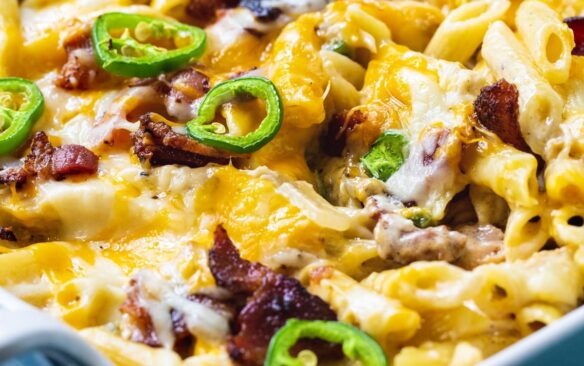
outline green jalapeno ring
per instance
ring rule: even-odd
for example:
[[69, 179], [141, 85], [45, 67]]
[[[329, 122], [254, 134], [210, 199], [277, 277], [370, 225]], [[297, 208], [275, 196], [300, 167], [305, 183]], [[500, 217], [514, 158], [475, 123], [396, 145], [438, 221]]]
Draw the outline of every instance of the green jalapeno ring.
[[[108, 72], [127, 77], [150, 77], [178, 69], [192, 60], [200, 57], [204, 52], [206, 44], [206, 33], [200, 28], [173, 21], [160, 19], [136, 14], [132, 14], [112, 12], [100, 15], [95, 22], [92, 31], [92, 43], [98, 64]], [[143, 44], [131, 38], [113, 38], [109, 33], [111, 29], [135, 29], [141, 23], [149, 25], [155, 30], [166, 30], [188, 34], [191, 38], [191, 45], [172, 50], [168, 50], [149, 44]], [[128, 56], [120, 54], [121, 49], [125, 46], [141, 52], [143, 56]]]
[[21, 104], [17, 110], [4, 106], [0, 104], [0, 118], [2, 119], [0, 129], [0, 155], [6, 155], [18, 149], [26, 140], [35, 122], [39, 119], [43, 112], [44, 108], [44, 98], [38, 86], [29, 80], [13, 77], [7, 78], [0, 78], [0, 92], [17, 93], [23, 93], [25, 96], [25, 101]]
[[348, 324], [334, 321], [311, 321], [294, 319], [290, 319], [271, 339], [265, 361], [263, 366], [303, 366], [302, 362], [298, 359], [291, 356], [289, 351], [296, 343], [300, 338], [318, 338], [329, 342], [342, 344], [342, 348], [345, 355], [351, 359], [356, 360], [360, 360], [363, 366], [388, 366], [387, 359], [379, 344], [368, 335], [360, 330]]
[[[187, 132], [190, 137], [206, 145], [231, 152], [242, 154], [256, 151], [273, 139], [281, 127], [283, 116], [283, 107], [281, 99], [276, 87], [270, 80], [260, 77], [245, 77], [226, 81], [219, 84], [206, 94], [198, 110], [198, 117], [187, 123]], [[242, 96], [252, 96], [265, 100], [267, 114], [257, 129], [243, 136], [236, 136], [222, 135], [218, 133], [220, 129], [213, 121], [217, 108], [221, 105]]]

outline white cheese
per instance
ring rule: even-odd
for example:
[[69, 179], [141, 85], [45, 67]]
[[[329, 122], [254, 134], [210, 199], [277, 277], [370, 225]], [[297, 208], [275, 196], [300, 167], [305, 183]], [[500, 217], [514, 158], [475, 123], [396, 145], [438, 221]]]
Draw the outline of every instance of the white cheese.
[[166, 282], [158, 275], [153, 272], [146, 270], [142, 270], [137, 273], [136, 278], [141, 289], [145, 306], [152, 318], [157, 334], [163, 345], [167, 348], [172, 348], [174, 341], [174, 337], [172, 331], [172, 321], [169, 310], [174, 309], [184, 314], [187, 327], [192, 334], [211, 340], [221, 340], [228, 334], [229, 328], [228, 319], [213, 309], [205, 305], [190, 301], [184, 296], [178, 293]]
[[289, 17], [281, 16], [275, 21], [267, 23], [259, 22], [248, 8], [233, 8], [225, 11], [222, 17], [214, 24], [205, 29], [208, 37], [207, 48], [209, 53], [221, 52], [235, 43], [240, 40], [242, 36], [251, 35], [249, 30], [263, 33], [267, 33], [282, 27], [291, 20]]

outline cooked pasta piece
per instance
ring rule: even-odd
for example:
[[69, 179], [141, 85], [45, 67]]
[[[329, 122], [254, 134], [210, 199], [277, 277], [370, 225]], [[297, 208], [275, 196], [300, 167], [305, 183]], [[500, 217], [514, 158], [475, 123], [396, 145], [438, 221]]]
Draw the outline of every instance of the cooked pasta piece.
[[537, 162], [533, 155], [519, 151], [510, 146], [487, 140], [481, 140], [468, 149], [463, 161], [465, 171], [471, 182], [488, 188], [501, 197], [512, 207], [517, 206], [530, 207], [537, 204], [538, 185], [536, 176]]
[[501, 197], [497, 195], [489, 188], [477, 185], [471, 185], [470, 187], [469, 194], [473, 207], [476, 213], [479, 224], [486, 224], [491, 223], [499, 227], [503, 227], [506, 223], [509, 215], [509, 207], [506, 201]]
[[362, 87], [365, 71], [362, 66], [347, 57], [336, 52], [321, 49], [320, 54], [323, 62], [323, 66], [330, 80], [330, 92], [329, 94], [333, 101], [335, 108], [339, 110], [348, 110], [358, 105], [361, 97], [358, 91]]
[[519, 92], [519, 122], [523, 136], [530, 147], [536, 154], [544, 155], [546, 142], [558, 134], [558, 126], [561, 120], [561, 115], [564, 103], [562, 98], [551, 86], [545, 78], [541, 75], [524, 45], [520, 43], [509, 27], [501, 21], [497, 21], [490, 26], [483, 40], [482, 55], [486, 62], [497, 78], [506, 80], [516, 86]]
[[477, 278], [481, 278], [480, 286], [474, 299], [473, 299], [477, 306], [490, 317], [497, 319], [505, 318], [519, 309], [529, 300], [528, 294], [524, 286], [526, 281], [509, 266], [498, 266], [488, 265], [477, 270]]
[[106, 355], [110, 359], [117, 364], [132, 366], [140, 366], [148, 364], [154, 364], [162, 366], [181, 366], [182, 362], [179, 356], [173, 351], [162, 348], [153, 348], [146, 345], [125, 340], [105, 328], [98, 328], [88, 328], [81, 331], [81, 335], [91, 344]]
[[361, 283], [366, 286], [390, 298], [398, 299], [407, 307], [419, 311], [456, 308], [462, 305], [462, 303], [473, 296], [473, 278], [472, 274], [452, 265], [442, 262], [416, 262], [401, 269], [372, 274]]
[[556, 12], [542, 2], [536, 1], [527, 1], [522, 3], [517, 12], [516, 17], [517, 28], [523, 42], [533, 59], [545, 78], [552, 84], [561, 84], [567, 81], [570, 71], [572, 57], [571, 52], [574, 47], [573, 33]]
[[540, 250], [546, 243], [550, 237], [549, 231], [550, 223], [550, 217], [545, 205], [545, 201], [539, 201], [538, 205], [527, 207], [513, 207], [509, 216], [506, 228], [505, 245], [505, 257], [510, 260], [525, 259]]
[[545, 171], [545, 183], [547, 194], [551, 199], [561, 203], [568, 197], [570, 198], [570, 203], [577, 204], [584, 204], [584, 192], [581, 183], [584, 178], [584, 161], [577, 159], [568, 159], [558, 158], [551, 161]]
[[357, 325], [380, 342], [384, 346], [411, 338], [420, 326], [420, 317], [417, 313], [402, 306], [399, 301], [387, 298], [362, 286], [357, 282], [341, 272], [330, 267], [314, 267], [310, 271], [309, 291], [327, 301], [336, 312], [340, 320]]
[[552, 306], [544, 304], [534, 304], [525, 307], [518, 312], [516, 318], [523, 336], [526, 336], [536, 331], [560, 318], [564, 314], [556, 308]]
[[584, 207], [573, 204], [565, 204], [560, 208], [552, 211], [551, 216], [551, 234], [558, 244], [578, 247], [583, 245], [582, 236], [584, 233]]
[[483, 358], [482, 352], [471, 344], [466, 342], [455, 343], [455, 342], [427, 342], [418, 347], [406, 347], [401, 350], [399, 354], [395, 357], [394, 362], [395, 366], [414, 366], [419, 365], [442, 366], [467, 366], [478, 364]]
[[[584, 58], [571, 54], [575, 36], [561, 19], [584, 14], [584, 0], [212, 0], [0, 0], [0, 149], [7, 152], [0, 157], [0, 286], [70, 325], [115, 364], [127, 365], [210, 366], [239, 364], [262, 366], [271, 338], [290, 317], [346, 322], [374, 337], [393, 366], [472, 366], [578, 307], [584, 295], [584, 123]], [[145, 17], [135, 27], [125, 23], [110, 30], [112, 58], [123, 58], [129, 74], [140, 76], [150, 69], [134, 59], [154, 54], [169, 62], [153, 77], [120, 77], [93, 49], [91, 31], [100, 15], [111, 11], [160, 18], [152, 26]], [[26, 77], [40, 88], [45, 108], [27, 137], [43, 132], [49, 142], [40, 146], [4, 146], [6, 133], [18, 122], [29, 93], [10, 90], [4, 77]], [[99, 162], [96, 174], [46, 178], [42, 173], [54, 169], [50, 146], [81, 145]], [[173, 21], [203, 29], [207, 41], [203, 53], [189, 60], [176, 60], [168, 50], [192, 46]], [[341, 347], [313, 340], [302, 343], [312, 357], [328, 364], [327, 354], [340, 355]], [[230, 90], [229, 85], [271, 85], [249, 78], [266, 78], [274, 85], [269, 102], [247, 90]], [[214, 136], [211, 141], [192, 131], [213, 101], [218, 107], [200, 129]], [[233, 154], [234, 139], [247, 154]], [[247, 149], [261, 134], [263, 146]]]
[[79, 277], [64, 283], [56, 289], [56, 304], [61, 317], [68, 323], [77, 328], [103, 325], [119, 318], [118, 310], [125, 298], [123, 288], [125, 276], [117, 265], [104, 259], [97, 259], [93, 269], [84, 277]]
[[490, 24], [495, 21], [502, 19], [510, 4], [507, 0], [492, 1], [484, 0], [480, 0], [467, 3], [450, 12], [435, 33], [432, 39], [425, 50], [425, 54], [434, 57], [451, 61], [466, 62], [476, 51], [481, 43], [486, 32]]
[[478, 307], [492, 318], [503, 318], [518, 311], [528, 304], [534, 302], [541, 302], [553, 305], [561, 309], [569, 308], [576, 304], [583, 291], [582, 287], [584, 278], [582, 272], [570, 251], [565, 248], [552, 251], [536, 253], [528, 259], [499, 265], [488, 265], [481, 267], [477, 270], [477, 275], [482, 278], [480, 289], [474, 299]]

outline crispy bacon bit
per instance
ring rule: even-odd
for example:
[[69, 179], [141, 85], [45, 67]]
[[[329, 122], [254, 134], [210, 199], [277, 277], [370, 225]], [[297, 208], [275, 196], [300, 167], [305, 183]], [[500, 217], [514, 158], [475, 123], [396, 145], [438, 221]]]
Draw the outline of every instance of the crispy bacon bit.
[[209, 266], [218, 286], [222, 287], [235, 294], [251, 294], [261, 286], [263, 279], [275, 275], [270, 269], [258, 263], [252, 263], [241, 258], [236, 248], [228, 236], [226, 230], [219, 225], [215, 231], [214, 244], [209, 253]]
[[[324, 301], [318, 297], [310, 294], [297, 280], [275, 272], [258, 263], [252, 263], [241, 258], [237, 250], [229, 238], [225, 230], [220, 225], [215, 232], [215, 242], [209, 256], [209, 267], [218, 284], [232, 292], [241, 295], [249, 296], [246, 304], [236, 318], [235, 333], [228, 341], [228, 351], [232, 359], [245, 365], [261, 365], [264, 359], [270, 339], [280, 327], [284, 325], [288, 319], [293, 318], [312, 320], [336, 320], [336, 315]], [[302, 345], [304, 349], [309, 348], [315, 350], [321, 358], [337, 354], [338, 348], [331, 344], [309, 340], [304, 340]]]
[[208, 77], [201, 72], [193, 68], [189, 68], [181, 71], [174, 75], [171, 80], [170, 83], [171, 88], [169, 92], [169, 97], [174, 98], [179, 103], [183, 102], [186, 103], [190, 103], [206, 94], [210, 89], [210, 82]]
[[31, 144], [31, 152], [26, 156], [23, 168], [31, 175], [36, 175], [44, 179], [50, 178], [51, 174], [51, 162], [55, 149], [44, 132], [37, 132], [33, 137]]
[[347, 134], [351, 132], [355, 127], [365, 121], [365, 114], [359, 110], [354, 110], [347, 118], [347, 112], [335, 113], [328, 125], [326, 133], [321, 138], [321, 144], [325, 152], [330, 156], [341, 156], [346, 144]]
[[174, 132], [170, 126], [163, 122], [153, 121], [153, 114], [145, 114], [140, 119], [140, 129], [132, 135], [132, 139], [134, 146], [134, 152], [138, 157], [142, 163], [148, 163], [152, 166], [159, 166], [175, 164], [184, 165], [191, 167], [199, 167], [204, 166], [210, 163], [225, 164], [229, 162], [229, 154], [204, 145], [186, 136]]
[[127, 316], [132, 326], [132, 333], [130, 336], [131, 341], [142, 343], [152, 347], [161, 347], [162, 345], [159, 339], [152, 319], [148, 311], [144, 306], [139, 284], [136, 279], [131, 279], [130, 285], [126, 300], [120, 308], [120, 311]]
[[184, 359], [188, 357], [193, 355], [194, 348], [195, 344], [195, 338], [189, 331], [186, 322], [184, 318], [184, 314], [173, 309], [171, 312], [171, 317], [175, 341], [173, 349], [180, 357]]
[[91, 41], [90, 33], [87, 31], [80, 31], [65, 41], [64, 47], [68, 55], [67, 61], [63, 66], [55, 82], [58, 87], [69, 90], [88, 90], [97, 78], [100, 69], [95, 62]]
[[57, 180], [68, 175], [81, 174], [92, 174], [96, 172], [98, 167], [98, 157], [92, 152], [83, 146], [77, 145], [66, 145], [55, 149], [52, 159], [52, 171]]
[[210, 90], [210, 85], [209, 78], [201, 72], [193, 68], [189, 68], [181, 71], [172, 76], [168, 82], [166, 79], [159, 78], [156, 88], [163, 96], [167, 112], [174, 117], [181, 121], [187, 121], [196, 117], [196, 113], [193, 107], [193, 102], [202, 97]]
[[11, 227], [0, 227], [0, 240], [10, 241], [15, 242], [17, 241], [17, 239]]
[[213, 23], [217, 18], [217, 12], [222, 9], [231, 8], [238, 6], [240, 0], [191, 0], [186, 10], [187, 14], [194, 18], [197, 23], [202, 26], [206, 26]]
[[0, 170], [0, 184], [15, 184], [16, 187], [20, 187], [26, 182], [28, 178], [28, 174], [21, 168], [9, 168]]
[[519, 95], [517, 88], [512, 84], [503, 79], [493, 85], [485, 87], [481, 91], [474, 104], [476, 118], [484, 127], [493, 132], [504, 142], [511, 145], [519, 150], [526, 152], [531, 151], [521, 134], [520, 126], [518, 121], [519, 111], [518, 99]]
[[563, 20], [572, 30], [574, 34], [575, 46], [572, 51], [572, 55], [580, 56], [584, 56], [584, 17], [573, 17]]
[[42, 179], [52, 179], [61, 180], [70, 175], [85, 174], [93, 174], [97, 172], [98, 164], [98, 157], [92, 152], [83, 146], [77, 145], [65, 145], [55, 148], [50, 142], [47, 136], [44, 132], [37, 132], [34, 136], [31, 143], [31, 151], [26, 157], [22, 167], [5, 169], [0, 171], [0, 184], [6, 184], [15, 183], [17, 187], [22, 186], [30, 177], [38, 177]]

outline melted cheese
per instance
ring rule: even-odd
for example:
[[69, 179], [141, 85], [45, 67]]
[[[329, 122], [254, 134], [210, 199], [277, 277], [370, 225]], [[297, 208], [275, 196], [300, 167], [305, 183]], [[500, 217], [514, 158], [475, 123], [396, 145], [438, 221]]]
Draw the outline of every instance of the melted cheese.
[[[185, 8], [187, 1], [156, 1], [149, 5], [133, 0], [25, 0], [19, 8], [16, 0], [5, 0], [0, 11], [0, 74], [34, 78], [46, 99], [46, 111], [33, 130], [47, 132], [55, 144], [82, 144], [100, 155], [99, 173], [91, 177], [71, 177], [61, 181], [36, 181], [28, 189], [0, 188], [0, 226], [13, 226], [30, 235], [17, 244], [0, 245], [0, 285], [71, 324], [115, 362], [130, 365], [229, 365], [224, 343], [229, 321], [211, 308], [186, 300], [184, 295], [214, 288], [215, 282], [207, 264], [215, 227], [222, 223], [244, 258], [293, 272], [314, 263], [327, 263], [342, 271], [351, 288], [341, 289], [343, 297], [327, 299], [348, 320], [372, 331], [401, 365], [474, 361], [497, 350], [518, 338], [515, 320], [502, 320], [488, 284], [504, 279], [515, 285], [506, 305], [517, 300], [547, 304], [558, 314], [574, 308], [582, 292], [581, 264], [573, 256], [573, 249], [546, 252], [533, 256], [534, 261], [496, 265], [465, 273], [481, 291], [479, 302], [450, 309], [459, 285], [447, 283], [436, 301], [428, 288], [437, 284], [432, 272], [414, 285], [424, 291], [387, 293], [366, 288], [346, 275], [362, 278], [387, 266], [378, 256], [379, 229], [375, 232], [376, 213], [399, 211], [410, 199], [431, 210], [436, 220], [442, 217], [447, 203], [468, 182], [457, 166], [461, 155], [459, 131], [468, 125], [473, 102], [482, 87], [494, 82], [491, 70], [482, 62], [473, 70], [411, 51], [424, 49], [444, 15], [427, 2], [359, 0], [334, 2], [318, 13], [302, 14], [325, 8], [326, 0], [261, 0], [263, 6], [279, 8], [285, 13], [269, 24], [258, 21], [247, 8], [223, 9], [217, 22], [206, 29], [209, 47], [197, 66], [211, 78], [211, 85], [236, 75], [259, 75], [271, 78], [283, 98], [284, 118], [282, 129], [268, 145], [234, 165], [197, 168], [170, 166], [145, 169], [130, 152], [129, 134], [137, 129], [133, 114], [164, 108], [170, 116], [186, 121], [196, 114], [197, 104], [164, 103], [159, 93], [149, 86], [125, 87], [125, 80], [116, 78], [92, 91], [64, 91], [53, 84], [67, 56], [62, 44], [69, 34], [89, 28], [94, 18], [104, 12], [119, 10], [155, 16], [174, 13], [174, 6]], [[437, 154], [434, 164], [422, 165], [410, 160], [386, 183], [365, 176], [357, 162], [384, 129], [401, 129], [409, 136], [411, 156], [425, 147], [430, 128], [447, 128], [452, 139]], [[327, 161], [326, 185], [334, 202], [350, 208], [335, 207], [318, 195], [323, 191], [315, 171], [321, 168], [321, 156], [314, 160], [315, 146], [333, 113], [363, 111], [366, 121], [352, 130], [347, 141], [349, 156]], [[124, 301], [127, 282], [135, 275], [146, 294], [144, 302], [166, 349], [154, 349], [121, 339], [119, 305]], [[169, 311], [172, 307], [186, 314], [187, 329], [198, 336], [194, 356], [183, 361], [171, 349], [174, 339]], [[227, 106], [221, 110], [230, 130], [242, 135], [255, 127], [258, 116], [245, 102]], [[568, 99], [566, 114], [579, 112], [581, 75], [575, 72], [571, 84], [556, 87]], [[356, 52], [353, 60], [322, 49], [327, 41], [342, 39]], [[575, 145], [581, 135], [575, 114], [563, 128], [567, 145]], [[567, 16], [582, 8], [576, 1], [548, 2]], [[0, 159], [1, 166], [18, 166], [20, 153]], [[407, 316], [386, 323], [396, 304]], [[431, 1], [447, 10], [463, 4], [459, 1]], [[423, 270], [429, 265], [404, 266], [404, 275]], [[423, 309], [418, 313], [419, 293], [428, 294]], [[393, 331], [403, 332], [404, 343], [394, 343]], [[88, 52], [75, 50], [76, 55], [90, 64]], [[402, 218], [392, 229], [413, 225]], [[405, 289], [405, 279], [393, 287]], [[381, 272], [393, 279], [396, 272]]]
[[136, 277], [137, 284], [140, 288], [144, 296], [142, 305], [147, 309], [152, 318], [157, 334], [165, 348], [172, 348], [174, 344], [173, 326], [170, 311], [174, 309], [184, 314], [187, 327], [192, 334], [208, 339], [217, 341], [223, 338], [228, 334], [229, 328], [228, 320], [217, 312], [205, 305], [187, 300], [185, 296], [175, 292], [167, 283], [154, 273], [147, 271], [139, 271]]

